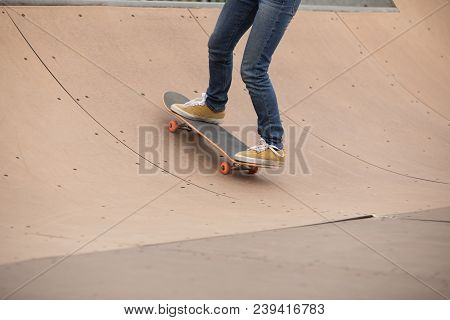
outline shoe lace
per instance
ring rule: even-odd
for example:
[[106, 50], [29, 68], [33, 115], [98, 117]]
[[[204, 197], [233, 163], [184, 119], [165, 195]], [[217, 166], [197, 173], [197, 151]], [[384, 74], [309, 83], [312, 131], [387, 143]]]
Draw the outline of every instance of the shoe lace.
[[282, 155], [277, 148], [269, 144], [262, 138], [261, 137], [258, 144], [254, 146], [249, 148], [249, 150], [253, 150], [257, 152], [258, 153], [262, 152], [268, 149], [269, 149], [278, 156], [281, 157], [282, 157]]
[[207, 96], [207, 94], [206, 93], [202, 93], [202, 97], [201, 98], [197, 98], [189, 101], [184, 104], [184, 106], [192, 106], [205, 105], [206, 100]]

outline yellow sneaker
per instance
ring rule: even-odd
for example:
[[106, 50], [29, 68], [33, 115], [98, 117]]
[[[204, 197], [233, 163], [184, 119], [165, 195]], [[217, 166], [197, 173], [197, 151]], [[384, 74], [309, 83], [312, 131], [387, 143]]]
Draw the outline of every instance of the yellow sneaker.
[[210, 109], [205, 103], [207, 97], [206, 93], [202, 93], [202, 98], [194, 99], [183, 104], [175, 104], [171, 105], [170, 109], [181, 116], [189, 119], [207, 122], [217, 124], [222, 123], [225, 116], [225, 112], [215, 112]]
[[251, 163], [266, 166], [277, 166], [275, 167], [283, 166], [286, 156], [284, 149], [280, 150], [273, 146], [267, 144], [265, 140], [261, 138], [259, 144], [244, 151], [239, 152], [234, 155], [234, 159], [238, 161], [243, 162]]

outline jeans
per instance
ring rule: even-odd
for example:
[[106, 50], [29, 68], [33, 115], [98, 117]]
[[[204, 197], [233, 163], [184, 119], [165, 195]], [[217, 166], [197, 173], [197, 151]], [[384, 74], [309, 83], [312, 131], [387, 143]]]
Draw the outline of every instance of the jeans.
[[218, 112], [223, 111], [228, 100], [228, 92], [232, 81], [233, 51], [236, 45], [245, 32], [252, 26], [244, 54], [240, 70], [242, 78], [249, 92], [258, 120], [258, 134], [269, 144], [281, 149], [283, 145], [282, 141], [284, 133], [280, 117], [276, 95], [268, 74], [268, 70], [272, 56], [284, 34], [285, 30], [298, 9], [301, 0], [227, 0], [220, 14], [214, 31], [210, 37], [208, 44], [209, 60], [209, 71], [210, 75], [207, 93], [206, 105], [212, 110]]

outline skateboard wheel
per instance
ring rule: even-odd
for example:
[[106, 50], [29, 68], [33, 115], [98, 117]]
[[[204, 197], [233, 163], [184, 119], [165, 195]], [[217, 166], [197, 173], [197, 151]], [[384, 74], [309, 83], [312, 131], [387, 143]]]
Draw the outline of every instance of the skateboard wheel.
[[225, 175], [229, 174], [231, 171], [231, 167], [229, 163], [227, 162], [222, 162], [220, 166], [220, 172]]
[[172, 133], [175, 133], [177, 130], [179, 126], [177, 122], [175, 120], [171, 120], [168, 125], [168, 131]]
[[257, 173], [259, 168], [255, 166], [251, 167], [248, 171], [249, 174], [255, 174]]

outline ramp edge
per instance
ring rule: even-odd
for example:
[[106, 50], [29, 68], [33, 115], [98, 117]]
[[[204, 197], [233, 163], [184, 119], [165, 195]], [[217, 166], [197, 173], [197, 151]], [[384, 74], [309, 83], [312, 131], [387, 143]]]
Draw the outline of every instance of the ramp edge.
[[[202, 2], [167, 1], [153, 1], [131, 0], [0, 0], [0, 4], [14, 6], [104, 6], [127, 7], [138, 7], [161, 8], [221, 8], [224, 3]], [[323, 5], [301, 4], [299, 10], [308, 11], [321, 11], [344, 12], [399, 12], [398, 8], [394, 7], [363, 7], [355, 6]]]

